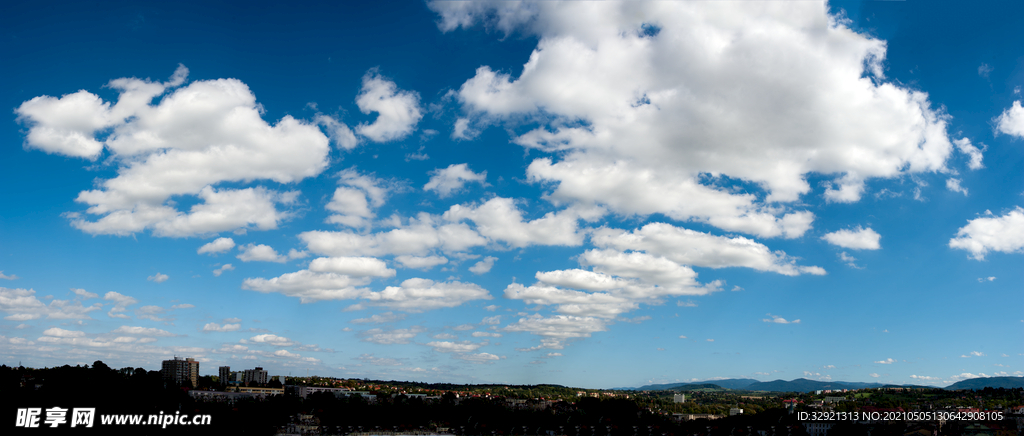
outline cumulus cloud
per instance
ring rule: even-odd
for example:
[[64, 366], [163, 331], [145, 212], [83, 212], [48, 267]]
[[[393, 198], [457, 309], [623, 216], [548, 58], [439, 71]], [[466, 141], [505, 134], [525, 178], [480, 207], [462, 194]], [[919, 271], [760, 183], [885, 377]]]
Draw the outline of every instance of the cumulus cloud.
[[390, 345], [391, 344], [407, 344], [419, 334], [425, 332], [425, 328], [419, 326], [415, 326], [407, 329], [394, 329], [386, 330], [377, 328], [364, 331], [359, 334], [364, 341], [380, 344]]
[[285, 337], [278, 336], [273, 334], [260, 334], [252, 337], [248, 339], [247, 343], [263, 344], [267, 344], [279, 347], [289, 347], [297, 344], [297, 343]]
[[[85, 214], [74, 212], [66, 214], [74, 227], [91, 234], [127, 235], [150, 229], [155, 236], [185, 237], [243, 228], [267, 230], [274, 228], [291, 214], [276, 209], [278, 204], [291, 205], [298, 193], [272, 191], [262, 187], [236, 189], [215, 187], [218, 183], [269, 180], [278, 183], [291, 183], [319, 174], [328, 164], [329, 139], [315, 125], [286, 116], [272, 126], [262, 119], [254, 94], [238, 79], [195, 81], [183, 87], [188, 70], [180, 66], [172, 80], [163, 83], [133, 78], [114, 79], [107, 85], [120, 93], [113, 104], [85, 90], [59, 97], [43, 96], [26, 101], [17, 108], [18, 120], [29, 128], [25, 146], [52, 153], [95, 160], [106, 151], [119, 168], [115, 178], [99, 181], [97, 189], [81, 192], [75, 200], [88, 206]], [[171, 198], [188, 195], [202, 200], [186, 212], [178, 209]]]
[[[968, 168], [975, 170], [983, 168], [983, 149], [980, 149], [974, 146], [968, 138], [961, 138], [953, 141], [953, 142], [961, 152], [968, 156], [969, 159], [968, 164]], [[982, 144], [982, 145], [984, 149], [984, 144]]]
[[896, 362], [897, 361], [891, 358], [888, 358], [883, 360], [878, 361], [874, 361], [874, 363], [883, 364], [891, 364]]
[[250, 243], [239, 247], [241, 253], [236, 257], [244, 262], [259, 261], [282, 263], [287, 262], [288, 257], [277, 253], [272, 247], [262, 244], [259, 245]]
[[363, 296], [369, 305], [375, 305], [408, 312], [418, 312], [448, 307], [455, 307], [469, 301], [484, 299], [488, 300], [492, 298], [488, 291], [475, 284], [455, 281], [445, 282], [435, 282], [431, 280], [419, 278], [412, 278], [402, 282], [400, 286], [389, 286], [379, 292], [371, 292]]
[[469, 137], [466, 132], [495, 123], [515, 123], [529, 115], [543, 120], [541, 126], [513, 138], [521, 146], [558, 154], [560, 161], [540, 156], [527, 169], [530, 180], [551, 185], [551, 200], [603, 205], [622, 215], [664, 214], [676, 220], [700, 220], [722, 229], [767, 237], [798, 237], [811, 227], [812, 213], [785, 207], [810, 191], [807, 174], [824, 174], [833, 178], [825, 198], [845, 202], [858, 201], [868, 180], [943, 170], [953, 147], [946, 133], [948, 115], [932, 106], [927, 95], [884, 78], [885, 42], [854, 32], [840, 19], [829, 16], [824, 2], [744, 5], [718, 2], [432, 2], [428, 6], [440, 15], [439, 27], [446, 31], [485, 22], [506, 32], [519, 30], [539, 36], [538, 44], [517, 77], [482, 66], [455, 94], [465, 113], [456, 124], [456, 137]]
[[478, 262], [469, 268], [469, 272], [470, 271], [476, 274], [483, 274], [489, 272], [492, 268], [497, 258], [492, 256], [487, 256], [482, 260]]
[[233, 264], [225, 264], [220, 267], [212, 271], [212, 273], [215, 277], [219, 277], [222, 274], [227, 271], [230, 271], [236, 269], [231, 265]]
[[743, 267], [793, 276], [804, 274], [822, 275], [826, 272], [818, 266], [798, 266], [795, 259], [780, 251], [771, 251], [767, 246], [743, 237], [735, 237], [731, 238], [703, 233], [662, 223], [650, 223], [639, 229], [629, 231], [607, 228], [595, 231], [591, 238], [595, 246], [615, 249], [623, 251], [632, 250], [643, 251], [655, 256], [659, 256], [681, 265], [715, 268], [734, 267]]
[[243, 289], [266, 293], [278, 293], [288, 296], [299, 298], [301, 303], [309, 303], [324, 300], [341, 300], [357, 298], [365, 294], [367, 290], [359, 287], [370, 283], [366, 277], [352, 277], [347, 275], [335, 273], [320, 273], [307, 270], [293, 272], [269, 279], [259, 278], [248, 278], [244, 280], [242, 285]]
[[313, 260], [308, 267], [309, 271], [321, 273], [334, 273], [358, 277], [395, 277], [396, 271], [387, 267], [386, 263], [380, 259], [369, 257], [321, 257]]
[[1, 269], [0, 271], [0, 279], [11, 280], [15, 280], [19, 278], [15, 275], [5, 275]]
[[486, 187], [486, 171], [479, 173], [475, 173], [469, 168], [467, 164], [453, 164], [446, 168], [431, 171], [431, 177], [428, 182], [423, 188], [426, 191], [435, 191], [439, 197], [444, 198], [448, 197], [462, 189], [466, 182], [477, 182]]
[[468, 220], [474, 222], [477, 233], [494, 241], [499, 241], [518, 248], [533, 245], [546, 245], [577, 246], [582, 244], [584, 236], [577, 224], [581, 218], [594, 218], [593, 210], [580, 210], [571, 208], [556, 212], [551, 212], [534, 220], [525, 220], [522, 212], [515, 204], [512, 198], [495, 197], [479, 205], [455, 205], [443, 214], [443, 218], [450, 221], [459, 221]]
[[111, 332], [117, 334], [123, 334], [156, 337], [169, 337], [178, 336], [173, 333], [160, 329], [135, 326], [121, 326]]
[[375, 142], [385, 142], [404, 138], [414, 131], [415, 126], [423, 116], [419, 104], [419, 96], [416, 92], [399, 90], [395, 83], [378, 74], [376, 70], [371, 70], [364, 75], [362, 89], [356, 100], [357, 105], [364, 114], [374, 112], [378, 113], [377, 119], [371, 124], [360, 123], [355, 129], [358, 134], [366, 137]]
[[213, 254], [222, 253], [231, 250], [236, 245], [233, 239], [225, 237], [221, 237], [200, 247], [197, 251], [198, 254]]
[[961, 193], [966, 196], [968, 195], [968, 188], [961, 186], [962, 180], [957, 178], [949, 178], [946, 182], [946, 186], [949, 191], [957, 193]]
[[448, 259], [441, 256], [420, 256], [403, 255], [394, 257], [394, 260], [400, 263], [406, 268], [423, 269], [425, 270], [430, 269], [436, 266], [448, 263]]
[[855, 229], [843, 229], [826, 234], [820, 239], [824, 240], [830, 244], [846, 248], [858, 250], [876, 250], [880, 248], [880, 235], [871, 228], [863, 228], [859, 226]]
[[85, 299], [98, 298], [98, 294], [92, 293], [80, 288], [72, 288], [73, 293], [84, 298]]
[[966, 250], [975, 260], [983, 260], [989, 251], [994, 251], [1006, 253], [1024, 252], [1024, 210], [1019, 206], [1001, 216], [994, 216], [990, 211], [986, 211], [986, 216], [970, 220], [967, 225], [959, 229], [956, 237], [951, 239], [948, 245], [952, 248]]
[[763, 322], [781, 324], [797, 324], [801, 321], [798, 319], [791, 321], [785, 319], [779, 316], [768, 314], [771, 318], [762, 319]]
[[169, 278], [169, 276], [165, 274], [162, 274], [158, 272], [158, 273], [148, 277], [147, 278], [148, 281], [152, 281], [156, 283], [161, 283], [167, 281]]
[[109, 291], [104, 296], [104, 300], [113, 301], [114, 305], [108, 312], [108, 316], [115, 318], [119, 318], [128, 319], [129, 317], [123, 313], [128, 306], [138, 303], [138, 300], [128, 296], [113, 291]]
[[390, 323], [406, 319], [406, 315], [402, 314], [395, 314], [391, 311], [373, 315], [368, 318], [363, 318], [350, 321], [355, 324], [363, 324], [367, 323], [380, 324]]
[[395, 188], [393, 183], [360, 173], [354, 167], [338, 173], [340, 187], [336, 188], [331, 200], [324, 208], [334, 213], [327, 218], [326, 223], [345, 225], [349, 227], [360, 228], [368, 227], [375, 216], [374, 209], [381, 207], [384, 203], [387, 197]]
[[309, 250], [315, 253], [330, 256], [366, 256], [399, 255], [427, 256], [434, 250], [455, 252], [464, 251], [469, 248], [486, 245], [489, 241], [464, 223], [456, 223], [446, 222], [431, 214], [422, 213], [409, 219], [407, 224], [391, 230], [367, 234], [345, 231], [310, 231], [299, 234], [299, 239], [306, 243]]
[[993, 120], [996, 124], [996, 131], [1021, 138], [1024, 138], [1024, 108], [1019, 100], [1013, 102], [1012, 106], [1003, 112]]
[[239, 324], [226, 324], [222, 325], [215, 323], [207, 323], [202, 330], [204, 332], [227, 332], [238, 331], [242, 325]]
[[590, 337], [594, 332], [606, 331], [606, 321], [593, 317], [583, 317], [567, 315], [557, 315], [546, 317], [537, 314], [521, 318], [516, 322], [507, 326], [503, 330], [507, 332], [527, 332], [541, 337], [540, 345], [527, 349], [520, 349], [520, 352], [545, 348], [552, 349], [563, 349], [569, 341]]

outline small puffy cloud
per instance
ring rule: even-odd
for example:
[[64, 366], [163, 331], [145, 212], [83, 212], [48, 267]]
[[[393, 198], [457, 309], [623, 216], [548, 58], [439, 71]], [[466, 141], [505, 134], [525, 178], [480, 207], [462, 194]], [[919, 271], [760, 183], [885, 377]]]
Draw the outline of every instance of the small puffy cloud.
[[472, 333], [471, 336], [476, 337], [489, 337], [498, 338], [503, 336], [502, 334], [493, 332], [484, 332], [478, 331]]
[[988, 78], [990, 73], [994, 70], [994, 68], [986, 63], [983, 63], [978, 67], [977, 72], [978, 70], [978, 75], [983, 77]]
[[979, 278], [977, 279], [979, 283], [983, 283], [987, 281], [990, 282], [996, 280], [996, 277], [992, 276], [988, 276], [990, 277], [983, 278]]
[[486, 344], [486, 342], [482, 343], [475, 343], [468, 341], [457, 342], [443, 341], [433, 341], [426, 344], [434, 349], [435, 351], [443, 353], [466, 353], [475, 351]]
[[929, 381], [930, 382], [937, 381], [941, 380], [941, 377], [925, 376], [911, 375], [910, 378], [917, 380]]
[[423, 269], [425, 270], [430, 269], [436, 266], [448, 263], [448, 259], [441, 256], [421, 256], [401, 255], [395, 257], [394, 260], [400, 263], [406, 268]]
[[243, 252], [236, 256], [236, 257], [244, 262], [259, 261], [282, 263], [287, 262], [288, 258], [289, 257], [278, 254], [272, 247], [262, 244], [257, 245], [251, 243], [238, 247]]
[[299, 239], [305, 242], [309, 250], [314, 253], [331, 256], [363, 256], [401, 255], [426, 256], [436, 249], [448, 252], [461, 252], [473, 247], [486, 245], [489, 241], [464, 223], [445, 222], [432, 215], [422, 213], [408, 220], [408, 224], [386, 231], [368, 234], [345, 231], [332, 232], [324, 231], [310, 231], [299, 234]]
[[407, 329], [396, 329], [386, 330], [378, 328], [363, 331], [359, 333], [364, 341], [369, 342], [388, 345], [393, 344], [407, 344], [419, 334], [425, 332], [425, 328], [419, 326], [415, 326]]
[[950, 178], [946, 180], [946, 186], [949, 191], [957, 193], [961, 193], [966, 196], [968, 195], [968, 189], [962, 186], [961, 187], [962, 180], [957, 178]]
[[366, 289], [359, 287], [367, 284], [369, 280], [362, 277], [356, 277], [335, 273], [320, 273], [307, 270], [302, 270], [292, 273], [288, 273], [271, 279], [257, 278], [248, 278], [244, 280], [242, 285], [243, 289], [266, 293], [280, 293], [284, 295], [299, 298], [301, 303], [309, 303], [322, 300], [341, 300], [358, 298], [366, 294]]
[[222, 274], [227, 271], [230, 271], [236, 269], [231, 265], [233, 264], [225, 264], [218, 268], [212, 271], [212, 273], [215, 277], [219, 277]]
[[1020, 138], [1024, 138], [1024, 108], [1021, 104], [1021, 101], [1014, 101], [1011, 107], [1007, 109], [1000, 115], [993, 120], [995, 122], [997, 131], [1002, 133], [1011, 135]]
[[161, 283], [167, 281], [169, 278], [169, 276], [158, 272], [152, 276], [147, 277], [147, 281], [152, 281], [156, 283]]
[[72, 288], [71, 290], [77, 295], [84, 298], [85, 299], [98, 298], [98, 295], [94, 293], [89, 292], [83, 289], [77, 288]]
[[230, 250], [235, 247], [235, 243], [233, 239], [225, 237], [221, 237], [200, 247], [197, 251], [198, 254], [211, 254], [222, 253]]
[[419, 278], [411, 278], [402, 282], [400, 286], [390, 286], [379, 292], [371, 292], [363, 297], [371, 304], [409, 312], [418, 312], [447, 307], [455, 307], [469, 301], [492, 298], [488, 291], [474, 284], [455, 281], [447, 282], [435, 282], [431, 280]]
[[344, 150], [351, 150], [359, 145], [359, 139], [347, 125], [328, 115], [318, 114], [315, 119], [316, 123], [324, 127], [327, 131], [328, 136], [333, 143], [338, 147]]
[[143, 306], [135, 310], [135, 314], [138, 319], [148, 319], [154, 321], [163, 322], [169, 320], [166, 318], [160, 318], [159, 316], [166, 312], [166, 309], [158, 306], [152, 305], [146, 305], [148, 306]]
[[395, 277], [396, 271], [387, 267], [386, 263], [380, 259], [369, 257], [328, 257], [314, 259], [309, 266], [309, 271], [320, 273], [334, 273], [357, 277]]
[[1002, 216], [993, 216], [990, 211], [986, 211], [987, 216], [970, 220], [967, 225], [959, 229], [956, 237], [950, 240], [949, 247], [959, 249], [968, 251], [972, 257], [978, 260], [983, 260], [989, 251], [994, 251], [1006, 253], [1024, 252], [1024, 210], [1019, 206]]
[[0, 279], [10, 280], [14, 280], [19, 278], [18, 276], [14, 275], [5, 275], [1, 269], [0, 272]]
[[502, 331], [509, 332], [527, 332], [541, 337], [540, 345], [522, 350], [527, 351], [545, 348], [550, 349], [563, 349], [569, 341], [590, 337], [594, 333], [606, 330], [607, 321], [594, 317], [585, 317], [566, 315], [558, 315], [547, 317], [537, 314], [521, 318], [516, 322], [505, 327]]
[[104, 296], [104, 300], [113, 301], [114, 305], [108, 313], [108, 316], [115, 318], [120, 318], [127, 319], [129, 317], [123, 313], [128, 306], [138, 303], [138, 300], [128, 296], [113, 291], [109, 291]]
[[977, 351], [973, 351], [966, 355], [961, 355], [960, 357], [964, 358], [975, 357], [982, 357], [987, 356], [982, 352]]
[[396, 189], [395, 183], [376, 178], [371, 175], [359, 173], [355, 168], [349, 168], [338, 173], [339, 182], [340, 186], [336, 188], [331, 200], [324, 208], [334, 213], [326, 219], [327, 223], [342, 225], [355, 228], [365, 228], [370, 226], [372, 219], [376, 216], [374, 210], [382, 206], [392, 190]]
[[58, 328], [55, 327], [45, 330], [42, 335], [57, 337], [66, 338], [71, 338], [84, 337], [85, 333], [81, 331], [71, 331]]
[[982, 143], [982, 150], [972, 144], [970, 140], [966, 138], [962, 138], [952, 141], [957, 146], [958, 150], [968, 156], [969, 160], [968, 164], [968, 168], [975, 170], [983, 168], [983, 150], [986, 146]]
[[781, 324], [797, 324], [801, 321], [798, 319], [791, 321], [786, 320], [786, 319], [779, 316], [773, 315], [772, 316], [769, 312], [768, 316], [772, 317], [768, 319], [762, 319], [763, 322]]
[[350, 321], [355, 324], [367, 324], [365, 323], [382, 324], [400, 321], [405, 319], [407, 315], [401, 314], [395, 314], [392, 312], [387, 312], [373, 315], [368, 318], [363, 318]]
[[404, 138], [410, 134], [422, 117], [422, 112], [419, 105], [419, 96], [416, 92], [399, 90], [395, 83], [379, 75], [376, 70], [370, 70], [363, 78], [362, 90], [356, 99], [357, 106], [365, 115], [374, 112], [378, 113], [377, 119], [371, 124], [360, 123], [355, 129], [358, 134], [377, 142], [385, 142]]
[[171, 309], [184, 309], [192, 308], [196, 307], [192, 304], [186, 304], [188, 303], [184, 304], [179, 304], [173, 305], [172, 304]]
[[465, 354], [457, 354], [452, 357], [474, 363], [481, 364], [492, 363], [503, 358], [503, 356], [499, 356], [489, 353], [485, 353]]
[[582, 244], [584, 235], [578, 227], [578, 221], [582, 218], [593, 216], [590, 210], [569, 208], [556, 212], [551, 212], [534, 220], [524, 220], [523, 213], [515, 204], [514, 200], [510, 198], [495, 197], [479, 205], [470, 206], [455, 205], [443, 214], [444, 219], [456, 222], [466, 220], [472, 221], [480, 235], [498, 241], [506, 243], [513, 247], [524, 247], [532, 245], [546, 245], [577, 246]]
[[838, 256], [842, 262], [846, 263], [849, 266], [856, 269], [862, 269], [862, 267], [856, 264], [857, 259], [854, 257], [848, 254], [844, 251], [839, 253]]
[[462, 189], [466, 182], [477, 182], [486, 187], [486, 171], [479, 173], [475, 173], [470, 169], [466, 163], [461, 164], [453, 164], [446, 168], [431, 171], [431, 177], [428, 182], [423, 188], [426, 191], [435, 191], [439, 197], [444, 198], [448, 197]]
[[493, 266], [497, 258], [492, 256], [488, 256], [481, 260], [468, 269], [475, 274], [483, 274], [489, 272]]
[[111, 332], [111, 333], [153, 337], [170, 337], [177, 336], [176, 334], [160, 329], [135, 326], [121, 326]]
[[240, 328], [240, 324], [226, 324], [222, 325], [215, 323], [207, 323], [202, 330], [204, 332], [227, 332], [238, 331]]
[[285, 337], [278, 336], [273, 334], [263, 334], [254, 336], [248, 339], [247, 343], [263, 344], [267, 344], [280, 347], [286, 347], [298, 344], [297, 343]]
[[896, 362], [897, 361], [891, 358], [888, 358], [883, 360], [878, 361], [874, 361], [874, 363], [881, 364], [892, 364]]
[[881, 236], [871, 228], [863, 228], [859, 226], [855, 229], [843, 229], [830, 233], [825, 234], [822, 238], [830, 244], [846, 248], [860, 250], [876, 250], [880, 248], [879, 240]]
[[880, 377], [880, 375], [876, 373], [872, 373], [868, 375], [871, 377], [876, 378]]

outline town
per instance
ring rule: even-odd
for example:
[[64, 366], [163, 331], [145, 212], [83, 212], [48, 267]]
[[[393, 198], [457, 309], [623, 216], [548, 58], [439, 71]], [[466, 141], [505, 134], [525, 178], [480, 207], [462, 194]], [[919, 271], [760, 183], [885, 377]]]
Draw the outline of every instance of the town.
[[273, 375], [261, 367], [236, 371], [227, 366], [218, 367], [218, 375], [200, 375], [198, 360], [176, 357], [163, 361], [159, 372], [136, 368], [112, 369], [99, 360], [93, 364], [40, 369], [0, 366], [0, 381], [6, 408], [55, 405], [83, 405], [117, 413], [150, 413], [173, 410], [212, 416], [212, 430], [226, 433], [297, 435], [508, 435], [569, 436], [784, 435], [1017, 435], [1024, 429], [1024, 391], [1021, 387], [962, 390], [894, 386], [858, 389], [828, 389], [805, 392], [753, 391], [723, 388], [712, 381], [675, 386], [667, 389], [615, 390], [573, 388], [554, 385], [468, 385]]

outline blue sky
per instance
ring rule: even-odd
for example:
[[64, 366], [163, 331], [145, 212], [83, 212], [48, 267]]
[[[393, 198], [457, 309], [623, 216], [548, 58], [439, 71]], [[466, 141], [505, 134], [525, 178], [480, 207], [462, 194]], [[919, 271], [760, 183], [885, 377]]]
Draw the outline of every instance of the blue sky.
[[549, 383], [598, 388], [721, 378], [832, 380], [943, 385], [978, 376], [1024, 375], [1021, 254], [1024, 249], [1024, 94], [1024, 40], [1012, 19], [1023, 11], [1014, 3], [833, 2], [409, 2], [283, 6], [275, 4], [6, 4], [1, 12], [3, 104], [11, 110], [0, 134], [0, 361], [34, 367], [94, 362], [154, 369], [174, 355], [198, 358], [203, 373], [215, 374], [218, 366], [269, 368], [270, 373], [470, 383]]

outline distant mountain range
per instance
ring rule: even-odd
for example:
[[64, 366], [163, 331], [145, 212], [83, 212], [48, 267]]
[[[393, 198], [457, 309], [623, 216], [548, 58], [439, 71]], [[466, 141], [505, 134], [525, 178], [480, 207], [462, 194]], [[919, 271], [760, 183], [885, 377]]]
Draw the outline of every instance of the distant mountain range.
[[[888, 387], [933, 388], [935, 386], [907, 385], [898, 385], [875, 383], [833, 381], [826, 382], [801, 378], [790, 381], [779, 380], [763, 382], [752, 379], [737, 379], [709, 380], [697, 382], [647, 385], [634, 388], [612, 388], [616, 390], [666, 390], [687, 391], [699, 389], [705, 389], [715, 385], [725, 389], [755, 391], [788, 392], [799, 392], [803, 393], [821, 390], [858, 389]], [[991, 377], [987, 378], [976, 378], [957, 382], [945, 388], [950, 390], [965, 389], [982, 389], [986, 387], [1001, 388], [1013, 388], [1024, 387], [1024, 377]]]

